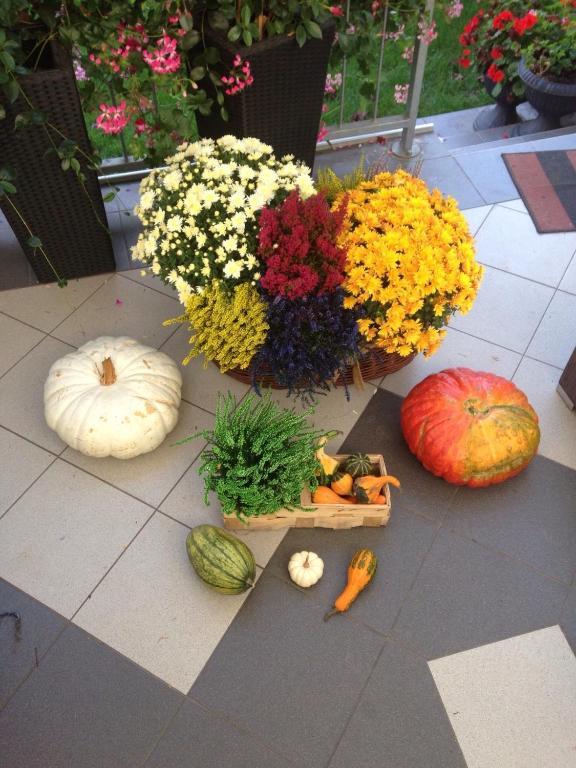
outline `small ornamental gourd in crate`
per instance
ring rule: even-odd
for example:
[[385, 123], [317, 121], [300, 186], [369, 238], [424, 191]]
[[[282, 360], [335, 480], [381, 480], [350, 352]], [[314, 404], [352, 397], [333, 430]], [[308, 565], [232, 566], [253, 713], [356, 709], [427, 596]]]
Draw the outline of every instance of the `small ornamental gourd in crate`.
[[[322, 503], [317, 500], [313, 501], [311, 491], [307, 487], [301, 492], [301, 509], [281, 509], [272, 514], [242, 519], [233, 514], [223, 515], [224, 527], [231, 530], [269, 530], [289, 527], [306, 528], [348, 529], [361, 526], [370, 527], [386, 526], [390, 518], [391, 500], [389, 485], [385, 483], [380, 493], [384, 500], [379, 503], [353, 503], [345, 499]], [[365, 473], [380, 477], [388, 476], [383, 456], [379, 454], [368, 454], [371, 469]], [[350, 454], [342, 454], [332, 457], [340, 466], [344, 466]]]

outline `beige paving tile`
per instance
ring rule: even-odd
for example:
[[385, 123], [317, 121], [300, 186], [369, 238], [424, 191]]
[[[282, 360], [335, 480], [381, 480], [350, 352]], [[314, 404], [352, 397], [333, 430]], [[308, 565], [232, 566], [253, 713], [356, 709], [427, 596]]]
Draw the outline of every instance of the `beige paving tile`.
[[[165, 285], [160, 279], [160, 278], [145, 270], [139, 268], [122, 272], [121, 277], [132, 280], [145, 286], [156, 290], [178, 301], [177, 291], [170, 285]], [[145, 274], [141, 274], [144, 270]]]
[[58, 459], [0, 520], [0, 576], [68, 618], [72, 616], [151, 514], [150, 508]]
[[529, 215], [525, 205], [521, 199], [517, 199], [515, 200], [511, 200], [500, 203], [497, 205], [507, 208]]
[[63, 458], [153, 506], [157, 506], [169, 492], [192, 462], [204, 444], [203, 440], [199, 438], [186, 445], [176, 446], [176, 442], [213, 425], [213, 416], [187, 403], [181, 402], [179, 422], [173, 431], [155, 451], [127, 460], [117, 459], [112, 457], [102, 458], [88, 457], [68, 447], [62, 455]]
[[576, 251], [573, 257], [559, 286], [562, 291], [568, 292], [572, 294], [576, 294]]
[[5, 315], [0, 312], [0, 347], [1, 351], [0, 360], [0, 377], [16, 363], [45, 336], [43, 333], [28, 326]]
[[[222, 393], [231, 392], [239, 399], [251, 388], [235, 380], [228, 376], [221, 374], [215, 365], [211, 363], [204, 369], [203, 357], [192, 359], [187, 365], [181, 365], [181, 371], [183, 378], [182, 398], [211, 412], [215, 411], [219, 391]], [[162, 345], [162, 350], [180, 364], [190, 350], [189, 340], [191, 333], [186, 327], [182, 327]]]
[[10, 429], [49, 450], [58, 453], [66, 446], [46, 424], [44, 416], [43, 387], [51, 365], [58, 359], [74, 350], [71, 346], [51, 338], [47, 337], [6, 374], [0, 380], [0, 424]]
[[541, 430], [541, 439], [538, 453], [576, 470], [576, 411], [570, 411], [559, 396], [556, 390], [561, 373], [560, 369], [524, 357], [512, 381], [524, 391], [539, 417]]
[[60, 288], [55, 284], [45, 284], [7, 291], [0, 292], [0, 310], [45, 332], [50, 332], [76, 309], [104, 283], [112, 277], [109, 273], [69, 281], [66, 287]]
[[475, 768], [573, 768], [576, 764], [576, 659], [559, 626], [553, 626], [429, 662], [430, 668], [468, 767]]
[[527, 350], [526, 355], [563, 369], [576, 346], [576, 296], [571, 294], [558, 291], [554, 296]]
[[54, 459], [53, 455], [0, 427], [0, 517], [8, 508], [39, 476]]
[[129, 336], [156, 348], [174, 332], [174, 327], [163, 327], [163, 321], [178, 314], [179, 305], [171, 299], [156, 291], [115, 274], [87, 301], [54, 330], [53, 336], [75, 346], [80, 346], [88, 341], [103, 335], [116, 336]]
[[451, 326], [480, 338], [508, 348], [517, 352], [524, 352], [528, 345], [545, 312], [554, 291], [551, 287], [545, 286], [491, 267], [486, 267], [484, 277], [473, 307], [467, 315], [456, 314], [451, 321]]
[[185, 543], [188, 532], [186, 527], [157, 512], [73, 620], [75, 623], [182, 692], [186, 694], [249, 593], [237, 596], [219, 594], [203, 583], [195, 574], [187, 556]]
[[[377, 391], [377, 382], [366, 382], [363, 390], [359, 390], [352, 386], [349, 390], [350, 400], [346, 399], [344, 388], [339, 387], [332, 389], [328, 394], [318, 396], [317, 403], [312, 407], [312, 411], [308, 418], [309, 424], [320, 430], [338, 430], [342, 433], [329, 442], [327, 449], [329, 453], [336, 453], [341, 445], [372, 397]], [[272, 390], [272, 398], [280, 405], [285, 408], [293, 408], [298, 412], [303, 412], [309, 409], [299, 401], [286, 396], [286, 390]]]
[[530, 217], [523, 213], [501, 206], [494, 206], [482, 226], [476, 239], [478, 260], [483, 263], [557, 288], [576, 248], [576, 233], [538, 234]]
[[408, 365], [397, 373], [387, 376], [381, 383], [381, 388], [403, 396], [407, 394], [411, 388], [427, 376], [447, 368], [456, 367], [466, 367], [479, 371], [487, 371], [508, 378], [512, 377], [521, 359], [521, 355], [451, 328], [448, 328], [447, 334], [439, 350], [429, 358], [419, 355]]
[[470, 208], [462, 211], [468, 222], [470, 231], [473, 235], [476, 235], [492, 208], [494, 206], [488, 205], [474, 208]]
[[[222, 526], [221, 507], [215, 494], [210, 494], [208, 506], [204, 502], [204, 482], [198, 473], [199, 459], [187, 471], [175, 487], [161, 505], [159, 509], [190, 528], [202, 524], [208, 524]], [[234, 531], [234, 535], [242, 539], [251, 549], [258, 565], [264, 568], [272, 555], [286, 534], [287, 529], [279, 530], [251, 532], [247, 531]]]

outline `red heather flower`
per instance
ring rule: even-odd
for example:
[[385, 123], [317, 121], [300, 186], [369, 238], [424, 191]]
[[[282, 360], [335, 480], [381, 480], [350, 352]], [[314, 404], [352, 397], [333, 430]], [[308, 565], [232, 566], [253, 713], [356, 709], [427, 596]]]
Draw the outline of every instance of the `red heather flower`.
[[266, 266], [261, 282], [262, 287], [271, 295], [285, 297], [292, 300], [312, 294], [317, 295], [332, 291], [343, 282], [346, 251], [335, 243], [344, 218], [344, 205], [332, 213], [325, 197], [319, 194], [302, 201], [297, 191], [292, 191], [278, 208], [267, 207], [261, 211], [259, 221], [259, 256]]
[[494, 47], [490, 52], [490, 56], [492, 60], [496, 61], [503, 58], [504, 56], [503, 50], [497, 47]]
[[501, 70], [496, 67], [495, 63], [491, 64], [486, 73], [488, 77], [495, 83], [498, 83], [503, 81], [505, 77], [505, 73]]

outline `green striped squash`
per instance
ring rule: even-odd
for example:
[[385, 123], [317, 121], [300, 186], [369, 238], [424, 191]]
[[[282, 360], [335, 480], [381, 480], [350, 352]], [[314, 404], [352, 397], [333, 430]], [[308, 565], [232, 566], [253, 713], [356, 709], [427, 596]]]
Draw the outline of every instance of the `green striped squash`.
[[355, 479], [359, 477], [372, 474], [372, 463], [368, 455], [360, 453], [354, 454], [347, 457], [344, 464], [344, 469]]
[[198, 576], [207, 584], [219, 592], [226, 594], [240, 594], [254, 585], [255, 573], [255, 561], [251, 550], [239, 539], [224, 529], [204, 523], [192, 529], [187, 538], [186, 545], [189, 558], [192, 565]]

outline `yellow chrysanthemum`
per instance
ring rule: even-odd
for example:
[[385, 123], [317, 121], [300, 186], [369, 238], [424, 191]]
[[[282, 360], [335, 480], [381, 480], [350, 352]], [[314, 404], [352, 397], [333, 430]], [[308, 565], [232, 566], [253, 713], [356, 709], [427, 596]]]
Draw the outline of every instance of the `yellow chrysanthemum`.
[[[443, 328], [454, 311], [465, 313], [470, 309], [477, 293], [483, 269], [476, 261], [474, 243], [466, 221], [453, 198], [445, 197], [437, 190], [429, 191], [424, 182], [403, 171], [382, 173], [346, 192], [347, 212], [339, 243], [347, 249], [346, 279], [343, 286], [347, 295], [344, 302], [345, 308], [364, 307], [368, 314], [358, 322], [360, 332], [365, 340], [391, 352], [406, 356], [415, 351], [431, 354], [437, 349], [444, 335]], [[340, 205], [343, 194], [335, 200], [334, 207]]]

